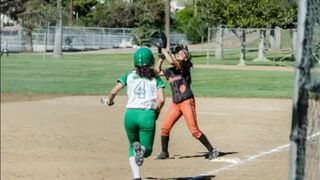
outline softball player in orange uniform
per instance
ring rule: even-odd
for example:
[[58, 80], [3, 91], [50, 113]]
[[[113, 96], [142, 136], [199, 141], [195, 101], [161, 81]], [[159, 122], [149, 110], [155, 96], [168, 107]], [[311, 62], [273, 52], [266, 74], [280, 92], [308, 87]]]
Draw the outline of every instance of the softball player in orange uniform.
[[191, 56], [187, 49], [183, 45], [175, 47], [175, 59], [165, 50], [167, 49], [162, 48], [162, 52], [167, 60], [173, 67], [163, 70], [161, 68], [163, 61], [161, 57], [156, 66], [156, 71], [161, 75], [165, 76], [171, 86], [173, 103], [171, 105], [168, 110], [161, 128], [161, 139], [162, 151], [158, 157], [157, 155], [157, 159], [165, 159], [169, 158], [168, 145], [170, 132], [173, 126], [181, 116], [183, 116], [192, 135], [197, 139], [207, 148], [208, 152], [206, 156], [209, 160], [216, 158], [219, 154], [217, 150], [213, 148], [211, 144], [203, 133], [199, 128], [197, 122], [196, 111], [195, 107], [196, 107], [194, 95], [191, 89], [191, 78], [190, 69], [193, 65], [191, 61]]
[[129, 161], [133, 174], [134, 180], [138, 180], [141, 179], [140, 174], [140, 167], [143, 162], [143, 158], [150, 156], [152, 152], [155, 132], [156, 129], [155, 122], [165, 101], [164, 94], [164, 83], [154, 70], [154, 56], [149, 48], [139, 48], [134, 55], [134, 64], [136, 68], [134, 71], [123, 74], [118, 80], [117, 84], [112, 89], [108, 97], [104, 103], [110, 106], [114, 104], [114, 99], [117, 94], [123, 87], [127, 86], [128, 103], [127, 101], [124, 123], [129, 143]]

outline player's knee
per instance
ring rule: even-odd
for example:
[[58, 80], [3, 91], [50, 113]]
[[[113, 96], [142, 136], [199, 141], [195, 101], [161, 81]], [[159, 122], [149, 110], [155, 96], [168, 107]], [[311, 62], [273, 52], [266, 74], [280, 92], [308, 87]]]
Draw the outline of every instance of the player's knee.
[[152, 153], [153, 149], [149, 147], [146, 147], [146, 149], [144, 155], [145, 158], [149, 157]]
[[203, 134], [199, 131], [195, 131], [197, 132], [192, 132], [192, 136], [197, 139]]
[[161, 136], [169, 136], [170, 132], [170, 130], [165, 128], [162, 128], [161, 131]]

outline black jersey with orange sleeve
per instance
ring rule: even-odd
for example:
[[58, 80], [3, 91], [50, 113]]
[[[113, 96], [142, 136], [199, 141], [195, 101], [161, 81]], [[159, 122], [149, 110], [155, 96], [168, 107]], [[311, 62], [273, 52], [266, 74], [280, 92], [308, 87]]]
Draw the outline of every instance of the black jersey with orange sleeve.
[[190, 68], [192, 67], [192, 63], [187, 62], [183, 63], [181, 69], [177, 69], [176, 67], [172, 67], [165, 70], [164, 71], [164, 75], [170, 84], [172, 92], [172, 99], [174, 103], [179, 103], [187, 99], [195, 97], [191, 89], [191, 79]]

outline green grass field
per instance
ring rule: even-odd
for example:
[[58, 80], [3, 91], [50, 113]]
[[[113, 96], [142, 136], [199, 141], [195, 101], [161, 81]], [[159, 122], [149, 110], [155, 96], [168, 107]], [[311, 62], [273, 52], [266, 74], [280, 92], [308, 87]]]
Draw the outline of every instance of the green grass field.
[[[133, 70], [132, 54], [81, 54], [65, 54], [62, 60], [53, 58], [48, 54], [45, 61], [42, 54], [14, 54], [8, 57], [4, 56], [1, 57], [1, 93], [24, 93], [29, 94], [33, 93], [50, 94], [90, 95], [100, 95], [105, 94], [115, 85], [117, 78], [125, 72]], [[217, 97], [249, 97], [272, 98], [291, 98], [292, 94], [293, 80], [293, 72], [267, 71], [221, 70], [209, 68], [193, 68], [192, 75], [193, 80], [192, 87], [196, 96]], [[194, 65], [207, 63], [205, 53], [195, 53], [193, 59]], [[224, 60], [219, 64], [237, 64], [239, 58], [232, 58]], [[167, 83], [166, 93], [167, 97], [171, 95], [169, 86]], [[264, 65], [251, 62], [247, 62], [247, 64], [260, 65]], [[274, 62], [266, 62], [265, 65], [272, 65]], [[125, 90], [120, 93], [125, 95]]]

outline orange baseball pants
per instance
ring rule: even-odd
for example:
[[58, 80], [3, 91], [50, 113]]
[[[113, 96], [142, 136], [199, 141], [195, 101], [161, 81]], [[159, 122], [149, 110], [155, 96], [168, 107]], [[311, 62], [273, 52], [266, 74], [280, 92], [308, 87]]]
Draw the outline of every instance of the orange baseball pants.
[[187, 124], [189, 130], [196, 139], [197, 139], [203, 134], [199, 129], [197, 123], [196, 113], [195, 106], [195, 100], [194, 98], [190, 98], [180, 103], [172, 103], [169, 108], [165, 117], [161, 130], [161, 136], [169, 136], [171, 130], [174, 125], [181, 116], [183, 116]]

